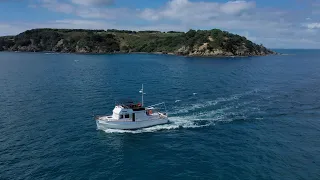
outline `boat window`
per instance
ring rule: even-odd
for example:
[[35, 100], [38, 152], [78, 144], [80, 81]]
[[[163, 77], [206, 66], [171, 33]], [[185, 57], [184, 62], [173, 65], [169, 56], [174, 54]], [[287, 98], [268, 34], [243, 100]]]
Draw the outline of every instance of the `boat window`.
[[129, 118], [129, 114], [125, 114], [125, 118]]
[[123, 115], [120, 115], [120, 119], [124, 118], [123, 117]]

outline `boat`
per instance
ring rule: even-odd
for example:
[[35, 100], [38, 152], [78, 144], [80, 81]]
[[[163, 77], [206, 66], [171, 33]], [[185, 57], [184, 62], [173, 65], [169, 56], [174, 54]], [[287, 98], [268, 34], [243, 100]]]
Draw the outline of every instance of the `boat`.
[[102, 130], [109, 129], [130, 130], [134, 130], [169, 123], [168, 116], [166, 111], [166, 107], [164, 102], [144, 107], [144, 90], [142, 84], [142, 89], [139, 91], [142, 95], [142, 99], [141, 103], [134, 103], [133, 101], [129, 101], [121, 102], [115, 105], [112, 115], [97, 116], [95, 117], [97, 128]]

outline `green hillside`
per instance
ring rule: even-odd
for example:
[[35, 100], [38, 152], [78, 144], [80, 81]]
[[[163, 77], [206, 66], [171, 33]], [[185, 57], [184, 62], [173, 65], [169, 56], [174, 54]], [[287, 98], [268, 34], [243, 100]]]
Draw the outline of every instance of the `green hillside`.
[[24, 32], [15, 36], [0, 37], [0, 51], [28, 51], [33, 52], [46, 51], [76, 53], [125, 53], [132, 52], [165, 53], [181, 55], [196, 56], [255, 56], [273, 54], [275, 53], [261, 45], [258, 45], [248, 40], [244, 37], [216, 29], [208, 30], [190, 30], [186, 33], [173, 31], [166, 32], [154, 31], [139, 31], [117, 30], [112, 29], [108, 30], [94, 30], [72, 29], [32, 29]]

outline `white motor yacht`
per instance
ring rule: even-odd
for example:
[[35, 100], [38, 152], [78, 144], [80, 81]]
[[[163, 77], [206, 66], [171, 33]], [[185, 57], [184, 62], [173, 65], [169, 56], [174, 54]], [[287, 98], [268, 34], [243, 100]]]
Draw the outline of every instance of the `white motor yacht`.
[[142, 94], [142, 103], [134, 103], [131, 101], [129, 101], [117, 104], [113, 110], [113, 114], [104, 116], [97, 116], [95, 118], [98, 129], [115, 129], [128, 130], [132, 130], [149, 127], [157, 125], [165, 124], [169, 122], [168, 117], [166, 110], [165, 103], [160, 103], [150, 106], [144, 107], [143, 100], [143, 95], [145, 94], [143, 88], [142, 84], [142, 88], [139, 92]]

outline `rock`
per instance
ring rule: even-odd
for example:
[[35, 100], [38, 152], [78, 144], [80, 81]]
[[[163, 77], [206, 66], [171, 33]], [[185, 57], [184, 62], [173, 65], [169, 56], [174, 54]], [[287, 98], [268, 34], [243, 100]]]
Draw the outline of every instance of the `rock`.
[[88, 53], [91, 51], [88, 49], [91, 49], [87, 46], [83, 47], [79, 47], [77, 44], [75, 51], [76, 50], [77, 53]]
[[64, 39], [62, 39], [58, 41], [56, 45], [52, 48], [52, 51], [57, 52], [62, 51], [62, 50], [64, 47]]
[[188, 55], [189, 53], [189, 47], [183, 46], [175, 52], [175, 54], [182, 55]]
[[198, 51], [204, 51], [208, 49], [208, 43], [204, 43], [203, 45], [198, 48]]

